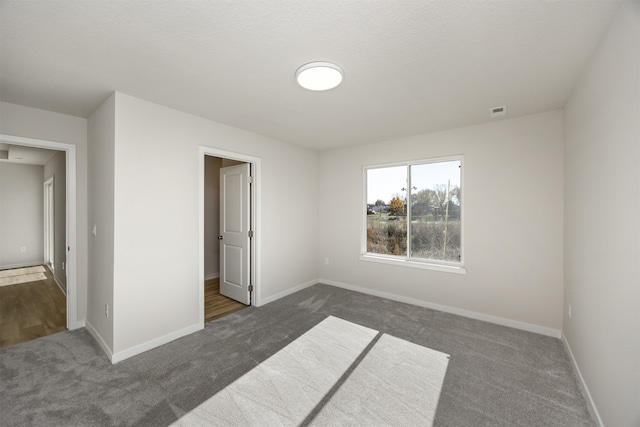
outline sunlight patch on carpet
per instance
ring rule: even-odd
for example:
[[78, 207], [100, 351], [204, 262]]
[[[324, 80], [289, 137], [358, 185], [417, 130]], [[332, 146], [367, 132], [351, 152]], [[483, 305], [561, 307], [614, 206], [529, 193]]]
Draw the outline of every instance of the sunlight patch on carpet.
[[361, 425], [432, 425], [448, 363], [449, 355], [343, 320], [330, 316], [255, 368], [175, 422], [173, 426], [214, 425], [251, 426], [314, 425], [356, 424]]

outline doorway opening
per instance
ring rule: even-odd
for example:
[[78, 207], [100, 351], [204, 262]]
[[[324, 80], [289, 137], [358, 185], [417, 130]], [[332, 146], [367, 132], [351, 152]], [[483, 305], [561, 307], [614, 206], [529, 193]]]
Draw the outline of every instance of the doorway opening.
[[[65, 214], [59, 218], [64, 218], [64, 224], [63, 231], [56, 238], [56, 231], [62, 228], [55, 226], [56, 215], [55, 214], [56, 204], [51, 201], [51, 211], [49, 215], [45, 215], [45, 240], [48, 233], [49, 241], [45, 242], [44, 251], [40, 254], [45, 265], [50, 261], [52, 265], [59, 264], [61, 268], [54, 267], [50, 270], [64, 270], [66, 282], [66, 329], [74, 329], [85, 326], [78, 321], [77, 274], [77, 250], [76, 246], [77, 238], [76, 209], [76, 146], [71, 144], [9, 135], [0, 134], [0, 143], [23, 147], [58, 151], [63, 152], [64, 162], [64, 170], [59, 181], [63, 183], [60, 189], [64, 196], [64, 202], [57, 207]], [[52, 179], [50, 189], [54, 199], [56, 191]], [[50, 233], [46, 231], [48, 218], [52, 218], [53, 222], [49, 224]], [[45, 182], [45, 202], [47, 197], [47, 186]], [[56, 256], [56, 248], [61, 255]], [[52, 278], [56, 284], [61, 285]], [[41, 210], [39, 215], [43, 215]]]
[[220, 281], [219, 277], [210, 279], [206, 279], [204, 285], [204, 310], [205, 314], [204, 323], [217, 319], [247, 308], [248, 306], [230, 298], [220, 293]]
[[62, 290], [48, 266], [42, 265], [33, 265], [35, 266], [0, 270], [0, 311], [2, 315], [0, 322], [0, 349], [67, 330], [66, 329], [66, 298]]
[[250, 305], [258, 305], [260, 253], [258, 249], [259, 227], [259, 188], [260, 159], [253, 157], [206, 147], [200, 147], [200, 222], [199, 226], [200, 242], [199, 268], [200, 272], [200, 319], [203, 325], [209, 321], [240, 310]]

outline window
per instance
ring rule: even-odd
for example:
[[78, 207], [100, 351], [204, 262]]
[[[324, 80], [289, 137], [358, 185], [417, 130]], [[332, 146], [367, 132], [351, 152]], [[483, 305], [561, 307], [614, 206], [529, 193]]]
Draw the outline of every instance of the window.
[[450, 270], [462, 268], [462, 157], [457, 157], [383, 166], [365, 167], [364, 172], [366, 201], [365, 212], [365, 231], [363, 239], [363, 259], [378, 261], [409, 264], [413, 266]]

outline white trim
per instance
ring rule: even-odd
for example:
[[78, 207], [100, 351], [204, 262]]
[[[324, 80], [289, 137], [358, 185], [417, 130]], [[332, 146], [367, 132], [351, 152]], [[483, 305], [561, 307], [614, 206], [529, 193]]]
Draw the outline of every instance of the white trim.
[[44, 227], [44, 252], [43, 257], [45, 265], [49, 266], [53, 275], [55, 268], [55, 187], [54, 174], [49, 179], [45, 180], [43, 185]]
[[53, 277], [53, 278], [55, 282], [58, 286], [62, 292], [65, 296], [65, 297], [67, 296], [67, 292], [66, 291], [57, 278], [52, 273]]
[[261, 158], [253, 156], [200, 145], [198, 154], [199, 176], [198, 180], [199, 192], [199, 232], [199, 253], [198, 260], [199, 294], [198, 298], [199, 304], [199, 322], [204, 326], [204, 205], [204, 182], [205, 156], [210, 156], [250, 163], [253, 180], [252, 184], [251, 201], [252, 206], [251, 225], [253, 232], [253, 237], [250, 242], [251, 246], [251, 271], [254, 290], [251, 296], [251, 305], [259, 306], [263, 304], [261, 296], [261, 229], [261, 175], [262, 169]]
[[78, 319], [77, 274], [77, 222], [76, 218], [77, 214], [76, 155], [76, 146], [72, 144], [16, 136], [3, 134], [0, 134], [0, 140], [9, 144], [63, 151], [66, 153], [66, 235], [67, 254], [65, 266], [67, 273], [67, 329], [71, 330], [79, 328], [81, 323]]
[[318, 283], [326, 284], [366, 294], [423, 307], [458, 315], [469, 318], [488, 322], [517, 329], [535, 333], [556, 338], [560, 338], [561, 332], [560, 330], [555, 329], [490, 315], [485, 314], [434, 303], [413, 298], [401, 296], [390, 293], [342, 283], [324, 279], [319, 279]]
[[217, 278], [221, 277], [220, 276], [219, 272], [215, 273], [213, 273], [206, 275], [205, 274], [204, 281], [209, 280]]
[[292, 288], [286, 290], [272, 296], [264, 298], [262, 298], [261, 302], [261, 306], [275, 301], [282, 298], [299, 291], [319, 283], [321, 283], [317, 280], [313, 280], [308, 282], [307, 282]]
[[67, 294], [66, 290], [62, 285], [58, 279], [55, 275], [52, 269], [48, 265], [44, 265], [44, 268], [48, 269], [51, 274], [53, 279], [60, 289], [65, 296], [66, 299]]
[[198, 323], [171, 333], [140, 344], [125, 350], [110, 354], [110, 359], [113, 365], [114, 364], [153, 349], [161, 346], [177, 339], [191, 334], [204, 328], [203, 324]]
[[424, 269], [459, 274], [466, 275], [467, 271], [465, 267], [457, 264], [450, 265], [416, 261], [412, 259], [380, 255], [368, 254], [364, 254], [359, 257], [361, 261], [373, 262], [399, 266]]
[[586, 398], [587, 406], [592, 416], [596, 421], [599, 427], [605, 426], [601, 418], [594, 401], [592, 397], [572, 351], [564, 332], [561, 332], [561, 339], [569, 355], [575, 372], [578, 378], [581, 390]]
[[204, 280], [205, 282], [204, 273], [204, 211], [205, 201], [204, 197], [205, 189], [204, 179], [205, 175], [205, 155], [202, 147], [199, 147], [198, 160], [198, 198], [199, 202], [198, 215], [198, 237], [199, 241], [198, 246], [199, 247], [198, 260], [198, 322], [204, 325]]
[[87, 319], [83, 325], [93, 337], [102, 349], [109, 359], [112, 362], [113, 355], [112, 351], [101, 336], [93, 326]]
[[464, 154], [453, 154], [451, 155], [444, 156], [425, 158], [421, 159], [400, 161], [385, 163], [381, 163], [363, 166], [364, 169], [371, 169], [392, 167], [399, 166], [418, 165], [422, 164], [439, 163], [443, 162], [461, 160], [464, 158]]

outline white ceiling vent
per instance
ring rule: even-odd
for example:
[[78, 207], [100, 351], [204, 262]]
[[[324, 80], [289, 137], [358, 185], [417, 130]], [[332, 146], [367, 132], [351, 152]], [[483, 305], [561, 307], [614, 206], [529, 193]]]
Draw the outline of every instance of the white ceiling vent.
[[490, 109], [490, 117], [493, 117], [506, 116], [507, 112], [507, 106], [502, 106], [498, 107], [494, 107]]

